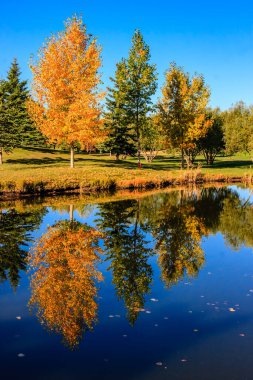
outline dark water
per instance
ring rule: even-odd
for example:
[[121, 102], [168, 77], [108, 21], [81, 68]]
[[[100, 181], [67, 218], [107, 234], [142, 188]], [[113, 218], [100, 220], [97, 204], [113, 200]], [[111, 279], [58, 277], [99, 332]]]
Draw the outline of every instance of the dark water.
[[253, 379], [253, 362], [252, 358], [253, 336], [253, 200], [250, 189], [230, 188], [171, 191], [119, 201], [106, 202], [98, 199], [96, 204], [82, 201], [50, 201], [51, 206], [21, 202], [0, 206], [0, 379], [41, 379], [45, 380], [70, 379], [118, 379], [240, 380]]

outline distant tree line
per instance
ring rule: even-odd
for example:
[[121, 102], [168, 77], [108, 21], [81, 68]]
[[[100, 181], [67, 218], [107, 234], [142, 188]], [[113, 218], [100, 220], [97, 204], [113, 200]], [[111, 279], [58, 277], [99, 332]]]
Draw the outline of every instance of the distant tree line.
[[[21, 81], [19, 66], [16, 59], [12, 63], [6, 79], [0, 81], [0, 163], [2, 163], [2, 154], [18, 147], [37, 146], [60, 147], [71, 151], [71, 167], [74, 167], [74, 151], [79, 150], [107, 152], [119, 160], [129, 156], [137, 157], [139, 168], [142, 156], [149, 163], [162, 151], [169, 153], [180, 152], [182, 168], [191, 167], [199, 154], [203, 155], [208, 165], [212, 165], [219, 154], [234, 154], [240, 152], [251, 152], [253, 148], [253, 106], [247, 107], [242, 101], [225, 111], [209, 108], [210, 90], [201, 74], [192, 76], [176, 63], [172, 63], [167, 71], [159, 99], [155, 103], [154, 98], [158, 86], [157, 81], [158, 77], [156, 65], [151, 63], [150, 49], [139, 30], [135, 31], [128, 56], [117, 63], [115, 73], [106, 94], [100, 90], [101, 49], [86, 31], [81, 19], [75, 17], [66, 21], [64, 31], [50, 38], [40, 51], [38, 60], [31, 64], [33, 79], [30, 94], [27, 87], [27, 81]], [[100, 106], [105, 94], [105, 105]]]

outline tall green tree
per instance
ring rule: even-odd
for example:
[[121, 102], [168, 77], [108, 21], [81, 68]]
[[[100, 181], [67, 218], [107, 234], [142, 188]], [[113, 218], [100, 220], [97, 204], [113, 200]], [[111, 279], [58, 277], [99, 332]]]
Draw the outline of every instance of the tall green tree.
[[216, 157], [221, 151], [225, 149], [224, 137], [223, 128], [223, 122], [221, 114], [218, 108], [214, 110], [208, 110], [207, 115], [207, 120], [211, 120], [212, 123], [205, 136], [199, 139], [197, 143], [198, 151], [202, 152], [205, 158], [207, 165], [213, 165], [214, 161]]
[[27, 81], [23, 81], [20, 79], [21, 73], [17, 60], [14, 59], [8, 72], [6, 80], [2, 81], [0, 84], [0, 163], [2, 163], [2, 157], [3, 151], [7, 153], [17, 146], [27, 145], [31, 142], [32, 146], [36, 140], [41, 143], [45, 142], [41, 135], [33, 124], [27, 112], [26, 104], [28, 97]]
[[1, 81], [0, 84], [0, 164], [4, 163], [3, 162], [3, 152], [7, 153], [11, 151], [16, 144], [16, 137], [12, 130], [10, 124], [6, 121], [8, 121], [6, 114], [6, 107], [5, 102], [6, 104], [5, 93], [5, 88], [6, 84], [5, 81]]
[[203, 76], [195, 76], [191, 78], [189, 73], [184, 72], [183, 68], [178, 66], [173, 62], [166, 74], [165, 83], [162, 89], [162, 97], [159, 102], [160, 118], [165, 133], [172, 148], [180, 149], [181, 153], [181, 167], [184, 168], [184, 162], [186, 158], [188, 168], [191, 164], [196, 150], [196, 143], [200, 138], [205, 136], [210, 125], [210, 121], [206, 120], [206, 107], [208, 103], [210, 92], [205, 83]]
[[135, 144], [133, 131], [129, 126], [125, 108], [126, 98], [126, 91], [125, 91], [127, 76], [127, 70], [126, 63], [123, 59], [117, 66], [115, 74], [115, 78], [110, 78], [114, 86], [108, 89], [108, 95], [106, 98], [105, 126], [107, 130], [108, 137], [103, 146], [116, 156], [116, 160], [119, 160], [121, 154], [124, 155], [131, 155], [136, 153], [136, 149]]
[[157, 88], [157, 80], [156, 65], [150, 64], [150, 51], [149, 46], [145, 43], [142, 35], [140, 31], [136, 29], [132, 41], [132, 46], [130, 50], [129, 55], [126, 61], [127, 71], [127, 79], [125, 83], [125, 93], [126, 101], [125, 105], [126, 111], [126, 116], [129, 123], [132, 127], [134, 131], [137, 143], [138, 166], [140, 167], [141, 151], [141, 134], [148, 124], [148, 115], [153, 110], [152, 97], [155, 93]]

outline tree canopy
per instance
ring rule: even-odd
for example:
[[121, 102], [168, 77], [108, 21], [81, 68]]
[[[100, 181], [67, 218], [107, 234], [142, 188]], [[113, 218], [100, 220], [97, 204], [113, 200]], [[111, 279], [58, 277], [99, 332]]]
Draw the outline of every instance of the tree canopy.
[[191, 79], [189, 73], [185, 73], [183, 69], [172, 62], [165, 76], [165, 83], [162, 89], [162, 97], [159, 102], [160, 118], [165, 133], [169, 142], [173, 148], [181, 149], [182, 167], [184, 167], [184, 159], [186, 157], [188, 166], [190, 166], [196, 145], [198, 139], [206, 135], [207, 131], [211, 124], [210, 120], [206, 120], [205, 115], [207, 105], [209, 100], [210, 92], [205, 83], [203, 76], [195, 76]]
[[88, 143], [93, 145], [101, 141], [104, 134], [101, 128], [101, 114], [100, 101], [103, 95], [99, 90], [100, 78], [98, 71], [101, 66], [100, 54], [101, 50], [98, 46], [96, 40], [91, 38], [82, 22], [80, 18], [73, 17], [65, 23], [66, 30], [61, 32], [56, 36], [51, 36], [39, 53], [38, 61], [31, 64], [31, 69], [33, 74], [32, 93], [33, 98], [29, 102], [29, 111], [31, 116], [42, 132], [47, 137], [50, 142], [58, 144], [66, 144], [70, 147], [71, 155], [71, 167], [74, 167], [74, 148], [77, 143], [84, 145]]

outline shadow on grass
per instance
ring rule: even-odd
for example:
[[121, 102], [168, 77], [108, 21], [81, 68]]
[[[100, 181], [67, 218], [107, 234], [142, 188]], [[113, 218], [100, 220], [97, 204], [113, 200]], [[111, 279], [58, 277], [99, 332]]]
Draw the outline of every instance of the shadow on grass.
[[11, 164], [33, 165], [43, 165], [41, 166], [47, 165], [51, 165], [59, 163], [65, 163], [70, 161], [68, 159], [60, 158], [62, 157], [52, 158], [45, 157], [43, 158], [34, 158], [24, 159], [26, 158], [20, 159], [8, 159], [7, 158], [6, 163]]
[[219, 160], [215, 161], [213, 165], [210, 166], [206, 165], [205, 161], [200, 162], [204, 165], [201, 167], [205, 168], [220, 169], [226, 169], [233, 168], [231, 169], [241, 168], [246, 168], [250, 166], [253, 166], [253, 164], [251, 160], [226, 160], [218, 161]]
[[61, 154], [68, 153], [68, 151], [59, 150], [57, 149], [45, 148], [29, 147], [25, 147], [24, 150], [35, 152], [44, 153], [48, 153], [53, 155], [57, 154]]
[[[7, 159], [5, 163], [12, 164], [18, 164], [26, 166], [35, 166], [50, 167], [63, 165], [68, 166], [70, 158], [67, 151], [58, 150], [54, 150], [47, 148], [37, 148], [30, 147], [25, 150], [41, 153], [47, 153], [54, 156], [52, 157]], [[82, 153], [77, 153], [75, 159], [76, 167], [95, 166], [110, 168], [137, 169], [137, 158], [132, 157], [125, 160], [117, 161], [112, 157], [105, 155]], [[195, 163], [196, 168], [199, 163], [203, 169], [226, 169], [247, 168], [253, 164], [251, 160], [243, 159], [232, 160], [228, 157], [218, 157], [212, 166], [207, 165], [204, 159], [199, 158]], [[162, 156], [157, 156], [151, 164], [143, 160], [142, 161], [142, 168], [150, 170], [161, 171], [176, 170], [180, 169], [181, 161], [179, 157], [170, 156], [166, 157]], [[59, 156], [64, 153], [66, 157]]]

